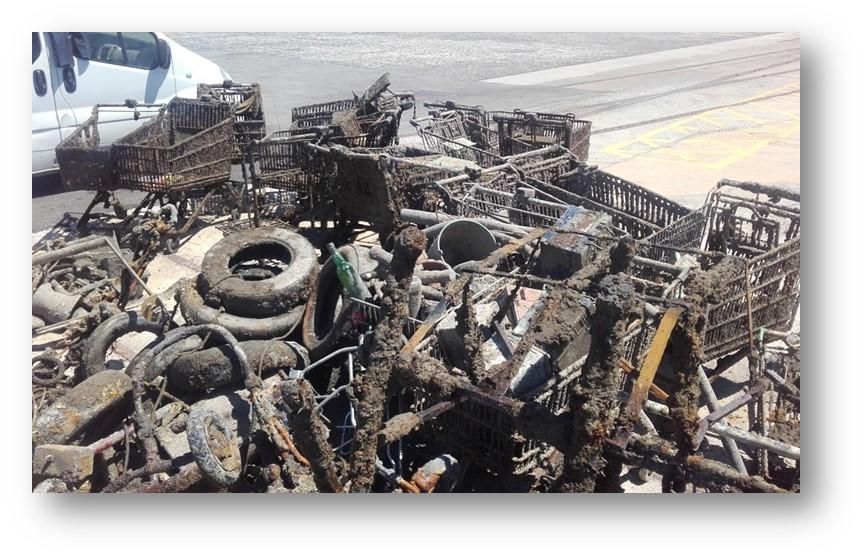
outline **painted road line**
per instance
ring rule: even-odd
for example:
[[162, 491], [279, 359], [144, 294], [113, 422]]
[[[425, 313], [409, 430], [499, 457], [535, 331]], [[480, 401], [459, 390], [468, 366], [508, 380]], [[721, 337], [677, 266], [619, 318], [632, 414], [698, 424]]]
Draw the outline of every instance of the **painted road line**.
[[602, 152], [624, 159], [638, 159], [657, 162], [686, 164], [708, 169], [722, 169], [759, 152], [766, 147], [799, 132], [800, 128], [799, 104], [800, 100], [799, 86], [801, 82], [796, 81], [777, 89], [765, 92], [745, 100], [733, 107], [712, 109], [646, 132], [635, 137], [606, 147]]
[[590, 63], [565, 66], [520, 74], [492, 78], [482, 81], [489, 83], [524, 86], [539, 85], [597, 75], [602, 73], [618, 71], [641, 66], [668, 64], [694, 59], [705, 60], [712, 56], [724, 55], [735, 50], [753, 50], [764, 51], [778, 48], [779, 44], [791, 41], [798, 41], [799, 37], [798, 33], [776, 33], [760, 36], [668, 50]]

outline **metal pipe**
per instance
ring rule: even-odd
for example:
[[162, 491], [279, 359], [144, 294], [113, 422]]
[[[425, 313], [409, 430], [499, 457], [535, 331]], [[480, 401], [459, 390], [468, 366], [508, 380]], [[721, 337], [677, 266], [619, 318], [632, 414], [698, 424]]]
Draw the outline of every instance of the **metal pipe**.
[[[706, 398], [710, 411], [715, 411], [721, 407], [716, 395], [701, 365], [697, 367], [697, 377], [701, 390]], [[733, 464], [740, 473], [747, 474], [747, 470], [743, 461], [736, 442], [731, 437], [722, 436], [722, 442]], [[726, 427], [726, 422], [722, 419], [719, 424]]]
[[[400, 216], [403, 220], [426, 226], [434, 225], [456, 219], [466, 219], [463, 217], [455, 216], [443, 213], [436, 213], [418, 210], [408, 209], [401, 209]], [[473, 220], [489, 228], [522, 235], [534, 229], [530, 227], [524, 227], [507, 223], [503, 223], [492, 219], [478, 218]]]
[[[737, 428], [715, 422], [709, 426], [709, 432], [719, 436], [727, 436], [738, 442], [749, 446], [767, 450], [773, 453], [796, 460], [800, 460], [800, 448], [757, 434], [751, 432], [747, 432]], [[644, 404], [645, 411], [663, 416], [669, 416], [669, 408], [665, 405], [648, 400]]]
[[337, 356], [347, 353], [358, 351], [360, 347], [358, 346], [354, 346], [352, 347], [346, 347], [335, 351], [313, 363], [308, 366], [295, 375], [295, 373], [290, 374], [290, 377], [294, 377], [303, 378], [306, 373]]
[[677, 276], [685, 270], [691, 269], [690, 268], [667, 263], [639, 256], [634, 256], [632, 260], [633, 263], [656, 268], [667, 271], [676, 275]]
[[77, 255], [88, 251], [100, 247], [104, 241], [108, 240], [107, 237], [98, 237], [94, 238], [86, 238], [68, 244], [62, 248], [39, 254], [33, 255], [31, 260], [32, 266], [40, 266], [63, 258]]

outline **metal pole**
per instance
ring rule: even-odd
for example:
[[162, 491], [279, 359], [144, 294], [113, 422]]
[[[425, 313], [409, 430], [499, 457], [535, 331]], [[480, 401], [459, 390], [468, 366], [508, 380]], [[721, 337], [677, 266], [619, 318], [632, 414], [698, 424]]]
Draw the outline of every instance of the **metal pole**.
[[[797, 460], [800, 458], [800, 448], [760, 435], [716, 422], [709, 426], [709, 431], [718, 436], [727, 436], [740, 443], [760, 449], [765, 449], [782, 456]], [[669, 407], [660, 403], [648, 400], [644, 404], [644, 408], [648, 412], [662, 416], [669, 416]]]
[[[710, 411], [717, 411], [721, 406], [704, 370], [702, 365], [697, 367], [697, 377], [701, 390], [706, 398]], [[726, 436], [722, 436], [722, 442], [733, 464], [740, 473], [744, 474], [748, 474], [737, 445], [734, 440]], [[722, 420], [716, 423], [726, 427], [726, 421]]]

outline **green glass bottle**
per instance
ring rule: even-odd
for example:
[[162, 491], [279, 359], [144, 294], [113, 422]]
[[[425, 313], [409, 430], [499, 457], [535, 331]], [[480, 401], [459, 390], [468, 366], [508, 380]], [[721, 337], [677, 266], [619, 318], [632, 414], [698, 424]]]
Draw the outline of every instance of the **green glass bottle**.
[[347, 292], [354, 298], [365, 301], [369, 299], [371, 295], [356, 269], [337, 251], [333, 243], [328, 243], [327, 248], [334, 263], [338, 279]]

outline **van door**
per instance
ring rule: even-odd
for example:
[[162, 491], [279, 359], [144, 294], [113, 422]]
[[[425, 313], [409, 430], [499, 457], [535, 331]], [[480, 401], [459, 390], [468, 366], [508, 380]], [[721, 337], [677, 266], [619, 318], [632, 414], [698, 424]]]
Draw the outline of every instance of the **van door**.
[[32, 32], [32, 122], [31, 126], [32, 136], [32, 173], [38, 173], [53, 170], [56, 166], [54, 150], [60, 139], [59, 125], [55, 108], [54, 90], [58, 84], [52, 84], [51, 77], [52, 73], [47, 50], [41, 33]]
[[[156, 34], [147, 32], [77, 32], [59, 34], [58, 40], [71, 41], [73, 57], [66, 68], [56, 63], [52, 69], [55, 79], [62, 83], [56, 101], [61, 133], [63, 137], [88, 118], [95, 104], [121, 104], [130, 99], [147, 104], [168, 102], [176, 93], [174, 77], [170, 65], [162, 66], [159, 59]], [[114, 119], [100, 126], [100, 139], [104, 142], [113, 142], [139, 126], [141, 121], [134, 121], [128, 111], [115, 113]]]

